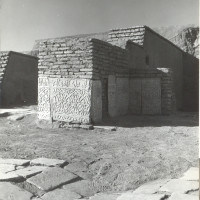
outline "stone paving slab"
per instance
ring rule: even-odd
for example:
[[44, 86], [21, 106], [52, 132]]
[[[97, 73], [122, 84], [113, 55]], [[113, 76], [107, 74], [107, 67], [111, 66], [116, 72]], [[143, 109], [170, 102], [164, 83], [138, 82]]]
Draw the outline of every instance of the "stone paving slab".
[[39, 197], [43, 200], [69, 200], [80, 199], [81, 197], [80, 195], [74, 192], [70, 191], [66, 189], [57, 189], [55, 190], [54, 190], [45, 194], [41, 197]]
[[119, 195], [117, 194], [108, 194], [101, 193], [94, 195], [94, 196], [89, 198], [89, 200], [116, 200]]
[[198, 181], [199, 179], [199, 168], [191, 167], [188, 171], [184, 173], [184, 176], [179, 179], [188, 180]]
[[4, 182], [6, 183], [0, 183], [0, 200], [30, 200], [33, 195], [32, 193], [31, 195], [31, 193], [24, 190], [10, 183]]
[[59, 166], [64, 164], [65, 163], [67, 162], [64, 160], [53, 159], [45, 158], [36, 158], [38, 159], [31, 160], [30, 164], [33, 165], [37, 165], [52, 166]]
[[10, 172], [15, 170], [15, 165], [9, 164], [0, 164], [0, 173], [5, 173]]
[[48, 191], [60, 186], [64, 184], [66, 184], [73, 181], [79, 177], [71, 173], [66, 170], [61, 168], [54, 167], [46, 170], [39, 174], [28, 179], [27, 180], [28, 183], [32, 184], [38, 188], [44, 191]]
[[13, 114], [15, 115], [8, 116], [7, 119], [13, 121], [17, 121], [22, 119], [26, 116], [23, 114]]
[[20, 166], [27, 165], [30, 163], [30, 160], [20, 159], [4, 159], [0, 158], [0, 164], [10, 164], [19, 166], [20, 164]]
[[71, 191], [76, 192], [76, 193], [82, 195], [80, 196], [88, 197], [93, 195], [97, 192], [94, 191], [94, 189], [92, 189], [91, 181], [86, 180], [82, 180], [80, 181], [79, 181], [69, 184], [63, 186], [64, 189], [67, 189]]
[[73, 173], [78, 175], [79, 176], [84, 179], [91, 179], [92, 175], [87, 172], [88, 171], [86, 163], [80, 161], [80, 162], [69, 163], [68, 165], [63, 168]]
[[28, 178], [41, 172], [47, 169], [47, 167], [43, 166], [31, 166], [21, 169], [15, 171], [16, 174], [25, 178]]
[[198, 181], [189, 181], [177, 179], [173, 179], [161, 187], [159, 191], [165, 192], [169, 192], [171, 193], [175, 192], [186, 193], [191, 190], [198, 190], [199, 186], [199, 185]]
[[177, 193], [173, 193], [169, 198], [168, 200], [199, 200], [199, 197], [197, 196], [185, 194]]
[[160, 180], [156, 180], [145, 184], [136, 189], [133, 193], [138, 193], [149, 194], [153, 194], [157, 192], [161, 187], [169, 181], [171, 180], [169, 179], [162, 179]]
[[139, 194], [129, 193], [125, 193], [123, 194], [116, 199], [117, 200], [161, 200], [167, 195], [163, 194]]
[[7, 173], [0, 173], [0, 182], [5, 181], [19, 181], [23, 179], [23, 177], [18, 175], [14, 172], [9, 172]]

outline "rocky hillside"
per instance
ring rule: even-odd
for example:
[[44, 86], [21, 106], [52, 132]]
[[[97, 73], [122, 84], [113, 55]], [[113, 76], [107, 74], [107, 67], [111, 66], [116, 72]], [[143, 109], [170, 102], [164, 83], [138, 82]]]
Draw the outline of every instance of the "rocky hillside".
[[192, 26], [176, 27], [170, 27], [154, 28], [154, 30], [163, 36], [171, 41], [178, 46], [183, 50], [186, 52], [199, 58], [199, 27], [190, 25]]

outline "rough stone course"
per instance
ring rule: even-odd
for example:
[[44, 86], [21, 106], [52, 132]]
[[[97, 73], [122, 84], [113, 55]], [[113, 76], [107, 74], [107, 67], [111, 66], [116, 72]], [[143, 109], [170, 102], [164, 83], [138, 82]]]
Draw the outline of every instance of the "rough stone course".
[[[78, 162], [70, 163], [63, 168], [56, 165], [64, 162], [63, 160], [47, 159], [38, 160], [36, 159], [29, 161], [27, 166], [19, 166], [16, 164], [22, 164], [28, 162], [26, 161], [12, 159], [11, 163], [15, 163], [14, 167], [14, 171], [8, 172], [0, 173], [0, 184], [0, 199], [5, 200], [76, 200], [80, 199], [85, 200], [161, 200], [165, 199], [174, 200], [198, 200], [198, 181], [178, 179], [165, 179], [152, 181], [141, 186], [133, 191], [114, 193], [98, 193], [95, 189], [93, 180], [83, 179], [74, 174], [82, 169], [82, 174], [87, 174], [86, 163], [80, 161]], [[198, 168], [190, 168], [183, 177], [192, 177], [196, 179], [196, 176], [192, 176], [197, 172]], [[41, 164], [48, 163], [55, 164], [55, 166], [38, 166], [39, 162]], [[8, 159], [1, 159], [2, 163], [8, 162]], [[1, 165], [9, 166], [13, 166], [13, 164], [0, 164]], [[17, 173], [22, 175], [18, 177]], [[31, 174], [32, 178], [28, 178]], [[48, 161], [47, 163], [43, 161]], [[35, 174], [36, 172], [40, 174]]]

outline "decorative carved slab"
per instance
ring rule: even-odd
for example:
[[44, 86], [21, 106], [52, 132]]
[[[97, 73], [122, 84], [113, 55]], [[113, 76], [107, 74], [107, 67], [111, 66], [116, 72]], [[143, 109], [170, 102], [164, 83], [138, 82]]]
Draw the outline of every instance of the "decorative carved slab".
[[53, 120], [63, 121], [67, 122], [86, 123], [90, 123], [90, 119], [91, 99], [91, 81], [86, 79], [81, 79], [59, 78], [51, 78], [49, 79], [50, 83], [50, 97], [51, 111]]
[[38, 78], [38, 118], [41, 119], [49, 120], [51, 119], [50, 112], [50, 95], [49, 82], [48, 78]]

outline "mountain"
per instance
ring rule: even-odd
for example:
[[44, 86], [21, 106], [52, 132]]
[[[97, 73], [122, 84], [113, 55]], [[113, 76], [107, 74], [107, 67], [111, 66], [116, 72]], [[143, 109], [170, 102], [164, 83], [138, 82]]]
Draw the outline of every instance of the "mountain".
[[189, 25], [188, 26], [180, 27], [176, 27], [172, 26], [168, 27], [154, 28], [154, 30], [164, 37], [166, 38], [182, 49], [184, 51], [198, 58], [199, 58], [199, 26]]

